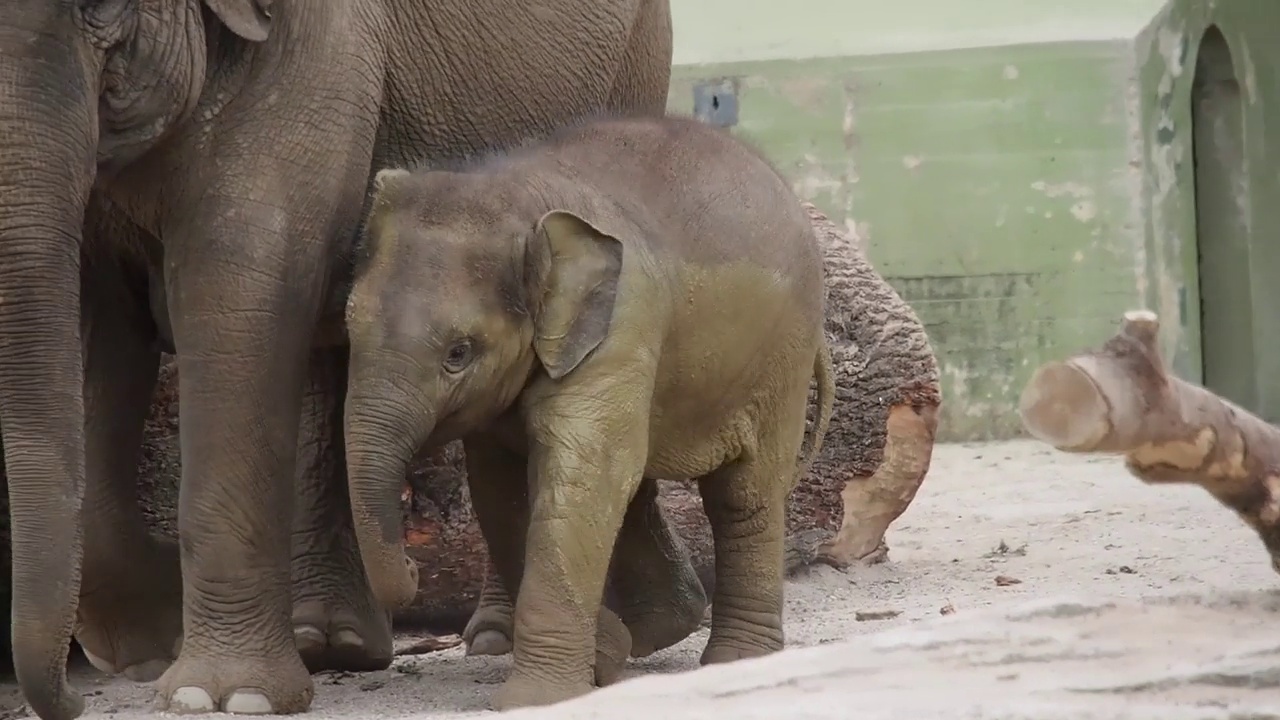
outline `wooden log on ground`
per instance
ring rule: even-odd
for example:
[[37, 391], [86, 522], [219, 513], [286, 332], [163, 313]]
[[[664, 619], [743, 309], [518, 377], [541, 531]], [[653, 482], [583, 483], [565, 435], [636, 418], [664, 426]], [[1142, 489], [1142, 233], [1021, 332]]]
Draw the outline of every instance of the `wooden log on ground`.
[[838, 227], [811, 203], [804, 204], [824, 252], [826, 296], [826, 335], [832, 351], [837, 390], [829, 432], [817, 459], [791, 495], [788, 519], [788, 534], [795, 537], [811, 527], [836, 532], [817, 548], [817, 560], [842, 568], [855, 562], [880, 563], [889, 557], [884, 532], [910, 505], [930, 468], [941, 399], [938, 365], [926, 332], [916, 313], [874, 269], [854, 231]]
[[1190, 483], [1199, 485], [1237, 514], [1260, 535], [1275, 568], [1280, 573], [1280, 429], [1210, 391], [1169, 374], [1157, 346], [1158, 318], [1153, 312], [1138, 310], [1127, 312], [1117, 333], [1097, 350], [1088, 350], [1061, 362], [1051, 362], [1035, 370], [1020, 399], [1020, 414], [1028, 433], [1054, 447], [1067, 452], [1123, 454], [1128, 471], [1146, 483]]
[[[827, 260], [827, 334], [832, 347], [837, 389], [831, 428], [818, 458], [790, 496], [787, 522], [789, 566], [798, 568], [815, 560], [842, 567], [857, 561], [874, 562], [885, 560], [884, 529], [908, 507], [929, 467], [940, 400], [937, 365], [924, 329], [913, 311], [874, 270], [856, 239], [807, 204]], [[414, 606], [396, 614], [397, 625], [460, 632], [474, 608], [485, 575], [487, 555], [467, 496], [461, 444], [455, 443], [419, 457], [405, 482], [404, 509], [409, 554], [420, 564], [421, 591]], [[173, 358], [165, 357], [140, 460], [140, 496], [146, 516], [156, 533], [176, 537], [177, 484], [180, 473], [177, 370]], [[678, 529], [705, 584], [710, 584], [714, 559], [710, 531], [696, 489], [687, 483], [659, 482], [663, 506]]]

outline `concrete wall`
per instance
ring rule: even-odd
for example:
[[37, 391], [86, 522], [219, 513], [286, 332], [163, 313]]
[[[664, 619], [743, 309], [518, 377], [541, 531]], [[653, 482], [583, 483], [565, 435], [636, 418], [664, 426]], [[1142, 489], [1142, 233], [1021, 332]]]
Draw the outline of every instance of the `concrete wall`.
[[1134, 53], [1141, 70], [1141, 86], [1152, 89], [1140, 96], [1140, 122], [1134, 127], [1134, 141], [1145, 171], [1142, 201], [1144, 223], [1143, 288], [1147, 304], [1169, 320], [1163, 327], [1179, 373], [1201, 382], [1273, 422], [1280, 421], [1280, 223], [1280, 51], [1280, 2], [1269, 0], [1219, 0], [1201, 3], [1188, 0], [1166, 6], [1134, 41]]
[[[678, 45], [670, 108], [732, 123], [738, 133], [761, 146], [806, 198], [860, 230], [874, 263], [923, 317], [939, 355], [944, 382], [944, 439], [1004, 438], [1020, 433], [1015, 402], [1034, 367], [1107, 338], [1123, 310], [1147, 305], [1165, 317], [1167, 347], [1179, 373], [1200, 379], [1194, 179], [1189, 161], [1191, 72], [1171, 78], [1157, 95], [1176, 30], [1181, 11], [1164, 10], [1164, 0], [1077, 0], [1069, 5], [1028, 0], [896, 0], [797, 0], [786, 3], [739, 0], [673, 0]], [[1218, 312], [1237, 313], [1240, 297], [1267, 291], [1230, 280], [1240, 265], [1240, 242], [1218, 264]], [[1280, 3], [1273, 0], [1217, 0], [1215, 7], [1252, 7], [1251, 27], [1280, 27]], [[1239, 378], [1240, 351], [1222, 354], [1220, 377]], [[1180, 130], [1168, 141], [1157, 130], [1162, 108]], [[1225, 165], [1216, 185], [1239, 181]], [[1215, 214], [1218, 230], [1243, 222]], [[1254, 333], [1230, 333], [1235, 349]]]

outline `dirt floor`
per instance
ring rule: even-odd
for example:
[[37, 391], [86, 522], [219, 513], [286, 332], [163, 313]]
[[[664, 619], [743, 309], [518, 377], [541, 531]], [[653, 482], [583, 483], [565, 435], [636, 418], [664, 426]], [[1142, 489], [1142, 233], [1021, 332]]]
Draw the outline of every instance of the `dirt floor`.
[[[939, 615], [989, 617], [982, 608], [1044, 598], [1078, 597], [1091, 601], [1189, 593], [1218, 598], [1242, 591], [1272, 598], [1266, 591], [1280, 586], [1257, 537], [1198, 487], [1148, 487], [1127, 475], [1118, 459], [1069, 456], [1030, 441], [939, 446], [932, 469], [912, 507], [889, 531], [890, 563], [843, 572], [817, 567], [788, 585], [787, 641], [791, 647], [815, 646], [901, 626], [928, 628], [947, 623]], [[311, 718], [399, 717], [465, 717], [484, 711], [486, 700], [508, 671], [509, 658], [464, 658], [460, 647], [428, 655], [401, 657], [390, 671], [357, 676], [319, 675]], [[146, 716], [151, 697], [148, 687], [96, 677], [91, 669], [77, 672], [75, 682], [90, 695], [88, 717], [107, 714], [120, 720]], [[678, 646], [633, 664], [632, 676], [693, 671], [706, 636], [705, 630]], [[799, 712], [794, 717], [935, 717], [922, 709], [892, 708], [894, 700], [878, 696], [872, 715], [845, 706], [825, 712]], [[914, 690], [946, 696], [953, 689], [940, 673], [929, 687], [906, 688], [900, 695], [909, 703]], [[1280, 613], [1269, 624], [1271, 653], [1280, 653]], [[536, 717], [593, 717], [609, 715], [583, 706], [580, 710]], [[1165, 618], [1153, 632], [1180, 634], [1182, 626]], [[1177, 637], [1165, 636], [1171, 664], [1180, 657]], [[1280, 663], [1278, 659], [1269, 690], [1280, 701]], [[1217, 636], [1226, 644], [1241, 630], [1209, 636], [1210, 650]], [[1014, 682], [1001, 693], [1034, 692]], [[1139, 717], [1121, 712], [1079, 717]], [[1103, 634], [1126, 632], [1127, 620]], [[1280, 611], [1280, 601], [1260, 613]], [[849, 647], [872, 645], [866, 637]], [[625, 684], [604, 692], [624, 693]], [[1194, 712], [1184, 717], [1218, 717]], [[1198, 629], [1187, 625], [1188, 638]]]

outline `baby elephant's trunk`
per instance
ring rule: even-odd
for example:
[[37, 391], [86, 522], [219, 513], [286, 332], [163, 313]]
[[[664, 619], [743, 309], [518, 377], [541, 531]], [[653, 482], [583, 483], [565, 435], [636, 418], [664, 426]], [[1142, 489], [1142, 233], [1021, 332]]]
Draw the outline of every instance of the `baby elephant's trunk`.
[[814, 376], [817, 381], [817, 408], [808, 448], [803, 454], [798, 474], [802, 475], [807, 472], [810, 466], [821, 450], [833, 410], [835, 387], [833, 364], [829, 345], [824, 338], [820, 343], [814, 362]]
[[416, 564], [404, 554], [401, 494], [408, 467], [416, 448], [414, 430], [421, 422], [398, 403], [396, 393], [378, 392], [353, 384], [347, 399], [345, 422], [345, 433], [350, 495], [356, 533], [364, 567], [375, 596], [384, 607], [391, 609], [406, 607], [413, 601], [418, 589], [418, 573]]

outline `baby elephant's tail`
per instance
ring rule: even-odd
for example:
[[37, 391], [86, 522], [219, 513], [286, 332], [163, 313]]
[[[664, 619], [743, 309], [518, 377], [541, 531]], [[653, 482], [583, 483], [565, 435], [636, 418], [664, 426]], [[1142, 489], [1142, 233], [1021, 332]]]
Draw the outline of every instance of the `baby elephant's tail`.
[[798, 474], [803, 475], [821, 450], [828, 428], [833, 409], [835, 390], [834, 370], [829, 346], [824, 337], [820, 343], [819, 350], [815, 357], [813, 369], [817, 384], [817, 412], [815, 416], [808, 449], [803, 454]]

